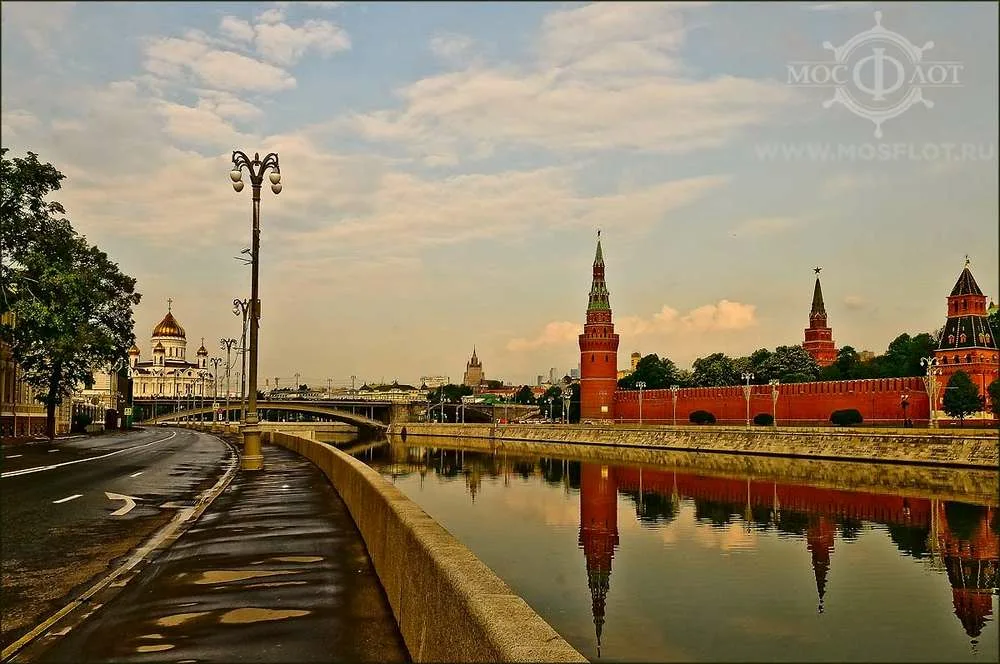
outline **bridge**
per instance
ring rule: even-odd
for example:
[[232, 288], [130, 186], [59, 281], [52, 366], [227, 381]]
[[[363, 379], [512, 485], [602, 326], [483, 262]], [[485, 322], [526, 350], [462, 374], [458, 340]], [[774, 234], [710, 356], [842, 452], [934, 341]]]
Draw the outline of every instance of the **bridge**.
[[[309, 401], [258, 401], [257, 408], [262, 422], [277, 421], [275, 417], [278, 413], [291, 414], [305, 414], [315, 418], [343, 422], [365, 429], [385, 430], [389, 423], [410, 421], [408, 415], [408, 404], [396, 404], [389, 402], [363, 402], [363, 408], [359, 402], [346, 403]], [[215, 410], [210, 406], [183, 409], [143, 420], [142, 424], [156, 424], [181, 421], [212, 420]], [[229, 414], [238, 421], [241, 407], [238, 401], [229, 405]]]

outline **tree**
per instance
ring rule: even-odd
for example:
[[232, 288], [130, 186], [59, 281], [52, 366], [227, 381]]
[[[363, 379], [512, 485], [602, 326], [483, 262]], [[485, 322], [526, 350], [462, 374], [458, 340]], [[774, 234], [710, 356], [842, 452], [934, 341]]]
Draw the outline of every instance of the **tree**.
[[699, 387], [711, 387], [733, 385], [739, 384], [740, 378], [733, 360], [722, 353], [714, 353], [706, 357], [696, 359], [693, 363], [693, 385]]
[[535, 398], [532, 389], [528, 386], [524, 384], [516, 393], [514, 397], [514, 403], [520, 404], [531, 405], [535, 404]]
[[991, 335], [995, 340], [997, 334], [1000, 334], [1000, 309], [998, 309], [992, 313], [988, 315], [988, 319], [989, 325], [991, 329]]
[[814, 358], [801, 346], [778, 346], [765, 364], [765, 369], [772, 378], [778, 378], [782, 383], [814, 381], [819, 373], [819, 368]]
[[948, 382], [943, 399], [944, 410], [949, 416], [959, 418], [960, 425], [964, 425], [964, 416], [980, 411], [983, 407], [978, 388], [967, 374], [961, 370], [952, 375]]
[[636, 389], [637, 382], [641, 381], [645, 383], [646, 389], [664, 389], [677, 382], [678, 372], [676, 365], [669, 359], [665, 357], [661, 359], [655, 354], [649, 354], [640, 359], [634, 372], [619, 381], [617, 386], [627, 389]]
[[440, 387], [435, 390], [428, 393], [428, 401], [433, 404], [440, 404], [443, 396], [445, 402], [453, 403], [460, 402], [462, 397], [472, 395], [473, 391], [471, 387], [464, 385], [449, 384]]
[[1000, 379], [994, 379], [987, 388], [987, 390], [991, 403], [991, 410], [996, 418], [1000, 419]]

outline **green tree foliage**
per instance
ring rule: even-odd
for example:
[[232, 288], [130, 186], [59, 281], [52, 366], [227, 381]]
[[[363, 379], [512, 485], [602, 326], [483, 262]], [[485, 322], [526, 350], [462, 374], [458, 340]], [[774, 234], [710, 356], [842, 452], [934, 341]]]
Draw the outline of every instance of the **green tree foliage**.
[[535, 404], [535, 399], [531, 387], [526, 385], [520, 388], [516, 393], [514, 397], [514, 403], [520, 404], [531, 405]]
[[991, 336], [995, 339], [998, 334], [1000, 334], [1000, 309], [999, 309], [988, 316], [988, 320], [991, 330]]
[[473, 391], [471, 387], [463, 385], [448, 384], [440, 387], [428, 393], [428, 401], [432, 404], [440, 404], [443, 396], [446, 403], [450, 402], [453, 403], [461, 401], [461, 397], [472, 395]]
[[774, 423], [774, 419], [771, 413], [757, 413], [753, 418], [753, 424], [760, 426], [772, 426]]
[[649, 354], [640, 359], [636, 366], [635, 372], [618, 381], [619, 387], [626, 389], [636, 389], [637, 382], [641, 381], [645, 383], [645, 389], [665, 389], [674, 384], [678, 384], [679, 373], [675, 364], [668, 358], [660, 358], [655, 354]]
[[7, 159], [2, 149], [2, 218], [4, 311], [13, 313], [13, 322], [0, 328], [27, 382], [39, 391], [37, 398], [47, 406], [47, 435], [55, 437], [55, 408], [79, 384], [93, 382], [93, 369], [106, 367], [123, 357], [134, 340], [133, 306], [139, 303], [140, 295], [135, 292], [135, 279], [122, 273], [108, 256], [76, 233], [68, 221], [54, 216], [65, 212], [60, 205], [42, 200], [49, 193], [57, 189], [63, 177], [51, 164], [40, 164], [32, 152], [24, 159]]
[[952, 375], [948, 382], [943, 399], [944, 410], [949, 416], [959, 418], [960, 424], [964, 422], [964, 417], [982, 409], [983, 405], [978, 388], [967, 374], [961, 370]]
[[1000, 419], [1000, 379], [996, 379], [990, 383], [987, 389], [991, 403], [991, 410], [996, 418]]
[[709, 387], [733, 385], [739, 384], [740, 380], [739, 372], [733, 359], [722, 353], [714, 353], [706, 357], [696, 359], [693, 363], [693, 386], [700, 387]]
[[838, 426], [851, 426], [863, 423], [863, 418], [860, 412], [856, 409], [844, 409], [842, 410], [837, 410], [832, 413], [830, 419], [831, 423]]
[[689, 414], [689, 421], [695, 424], [714, 424], [716, 421], [715, 415], [710, 412], [703, 410], [696, 410]]
[[801, 346], [778, 346], [763, 365], [763, 371], [771, 378], [778, 378], [782, 383], [803, 382], [815, 380], [819, 373], [819, 368], [814, 358]]

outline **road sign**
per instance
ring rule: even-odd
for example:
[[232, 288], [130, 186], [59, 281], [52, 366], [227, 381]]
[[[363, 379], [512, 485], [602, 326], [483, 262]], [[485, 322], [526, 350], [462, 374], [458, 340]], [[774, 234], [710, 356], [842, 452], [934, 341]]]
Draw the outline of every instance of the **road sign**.
[[214, 409], [219, 409], [220, 407], [220, 406], [219, 402], [213, 402], [212, 407]]
[[126, 407], [124, 410], [124, 415], [127, 416], [131, 416], [132, 414], [132, 408], [130, 407]]

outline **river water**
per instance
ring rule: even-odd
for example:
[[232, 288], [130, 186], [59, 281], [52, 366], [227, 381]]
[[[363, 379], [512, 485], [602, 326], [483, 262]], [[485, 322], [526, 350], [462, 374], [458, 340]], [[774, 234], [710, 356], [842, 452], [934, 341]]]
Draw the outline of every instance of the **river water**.
[[636, 452], [511, 443], [496, 450], [478, 440], [412, 438], [406, 443], [363, 446], [352, 450], [473, 551], [582, 654], [595, 661], [998, 661], [998, 559], [997, 473], [868, 464], [758, 459], [735, 456]]

